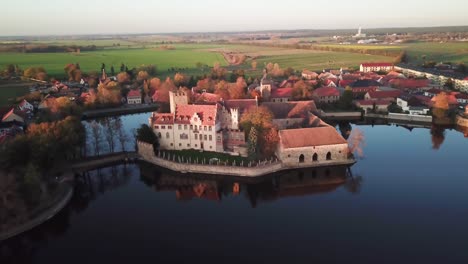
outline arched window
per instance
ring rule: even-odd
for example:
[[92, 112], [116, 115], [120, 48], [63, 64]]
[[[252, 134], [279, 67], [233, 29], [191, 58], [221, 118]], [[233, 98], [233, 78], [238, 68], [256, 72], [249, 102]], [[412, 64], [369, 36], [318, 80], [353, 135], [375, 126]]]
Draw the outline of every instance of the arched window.
[[332, 159], [331, 154], [329, 151], [326, 156], [326, 160], [331, 160]]
[[318, 157], [317, 153], [314, 153], [312, 160], [313, 161], [318, 161]]
[[299, 157], [299, 163], [304, 163], [305, 159], [304, 155], [302, 153]]
[[170, 135], [168, 131], [166, 134], [166, 138], [169, 139], [170, 137]]

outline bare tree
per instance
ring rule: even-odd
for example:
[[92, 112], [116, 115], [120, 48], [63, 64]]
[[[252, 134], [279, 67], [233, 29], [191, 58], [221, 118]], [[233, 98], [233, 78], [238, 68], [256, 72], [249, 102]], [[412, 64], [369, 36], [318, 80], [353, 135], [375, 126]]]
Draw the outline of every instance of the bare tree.
[[115, 146], [115, 138], [116, 134], [115, 123], [115, 118], [110, 118], [106, 117], [108, 118], [104, 118], [104, 122], [105, 126], [104, 125], [105, 133], [105, 138], [109, 148], [109, 152], [112, 153], [114, 152]]
[[125, 130], [124, 126], [123, 126], [121, 118], [120, 117], [115, 119], [115, 127], [117, 131], [118, 136], [118, 140], [120, 144], [122, 151], [125, 151], [125, 143], [130, 139], [128, 135]]
[[100, 154], [100, 141], [102, 133], [102, 129], [101, 125], [97, 122], [96, 121], [92, 121], [91, 124], [91, 131], [93, 138], [93, 143], [95, 155], [99, 156]]

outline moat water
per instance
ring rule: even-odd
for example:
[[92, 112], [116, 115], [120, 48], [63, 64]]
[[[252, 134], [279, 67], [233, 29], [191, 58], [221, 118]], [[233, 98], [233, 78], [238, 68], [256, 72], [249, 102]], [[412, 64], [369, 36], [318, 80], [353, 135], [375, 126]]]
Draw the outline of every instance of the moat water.
[[[225, 177], [179, 175], [142, 164], [122, 165], [89, 172], [79, 178], [72, 202], [54, 218], [29, 232], [0, 244], [0, 263], [239, 263], [468, 263], [468, 225], [468, 139], [459, 132], [454, 130], [416, 128], [411, 130], [396, 125], [353, 125], [352, 129], [360, 129], [365, 135], [364, 155], [349, 171], [345, 168], [324, 168], [315, 170], [295, 171], [254, 180], [247, 180]], [[147, 120], [146, 114], [122, 118], [128, 132]]]

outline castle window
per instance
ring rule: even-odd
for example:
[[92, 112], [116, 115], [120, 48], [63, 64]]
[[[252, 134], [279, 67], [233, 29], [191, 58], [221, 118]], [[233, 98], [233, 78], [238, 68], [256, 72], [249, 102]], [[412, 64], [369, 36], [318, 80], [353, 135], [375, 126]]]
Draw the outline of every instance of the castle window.
[[166, 138], [169, 139], [170, 137], [170, 135], [168, 131], [166, 134]]
[[197, 143], [196, 145], [195, 143], [195, 147], [198, 147]]
[[172, 129], [172, 126], [168, 126], [168, 129]]
[[190, 130], [193, 130], [193, 125], [190, 125]]
[[161, 129], [165, 129], [166, 127], [165, 126], [161, 126]]
[[198, 140], [198, 134], [195, 134], [195, 140]]
[[188, 138], [188, 135], [184, 133], [182, 134], [180, 134], [180, 139], [185, 140], [189, 139]]
[[207, 126], [204, 126], [204, 131], [207, 131]]
[[183, 144], [179, 143], [179, 147], [183, 146], [181, 145]]
[[210, 149], [212, 149], [212, 146], [210, 146]]
[[159, 126], [154, 126], [155, 129], [159, 129]]
[[212, 141], [212, 135], [209, 135], [209, 141]]
[[161, 133], [158, 133], [158, 138], [161, 138]]
[[212, 131], [212, 126], [209, 126], [209, 131]]
[[171, 143], [170, 146], [173, 146], [173, 143]]
[[187, 125], [184, 125], [184, 130], [187, 130]]
[[182, 125], [178, 125], [178, 129], [181, 130], [182, 129]]
[[187, 147], [190, 147], [190, 144], [187, 144]]
[[204, 135], [204, 139], [206, 142], [207, 139], [207, 135]]

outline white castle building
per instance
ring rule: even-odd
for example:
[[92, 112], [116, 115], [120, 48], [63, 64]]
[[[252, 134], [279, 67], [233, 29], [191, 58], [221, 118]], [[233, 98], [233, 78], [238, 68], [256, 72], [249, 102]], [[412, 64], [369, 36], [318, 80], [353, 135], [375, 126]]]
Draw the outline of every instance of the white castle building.
[[193, 149], [220, 152], [235, 151], [240, 146], [245, 144], [245, 137], [244, 132], [240, 130], [239, 125], [240, 115], [247, 109], [258, 105], [257, 99], [245, 99], [222, 101], [211, 104], [189, 104], [189, 95], [184, 92], [170, 92], [170, 109], [171, 113], [156, 113], [155, 111], [149, 119], [149, 123], [159, 140], [161, 149], [176, 150]]

